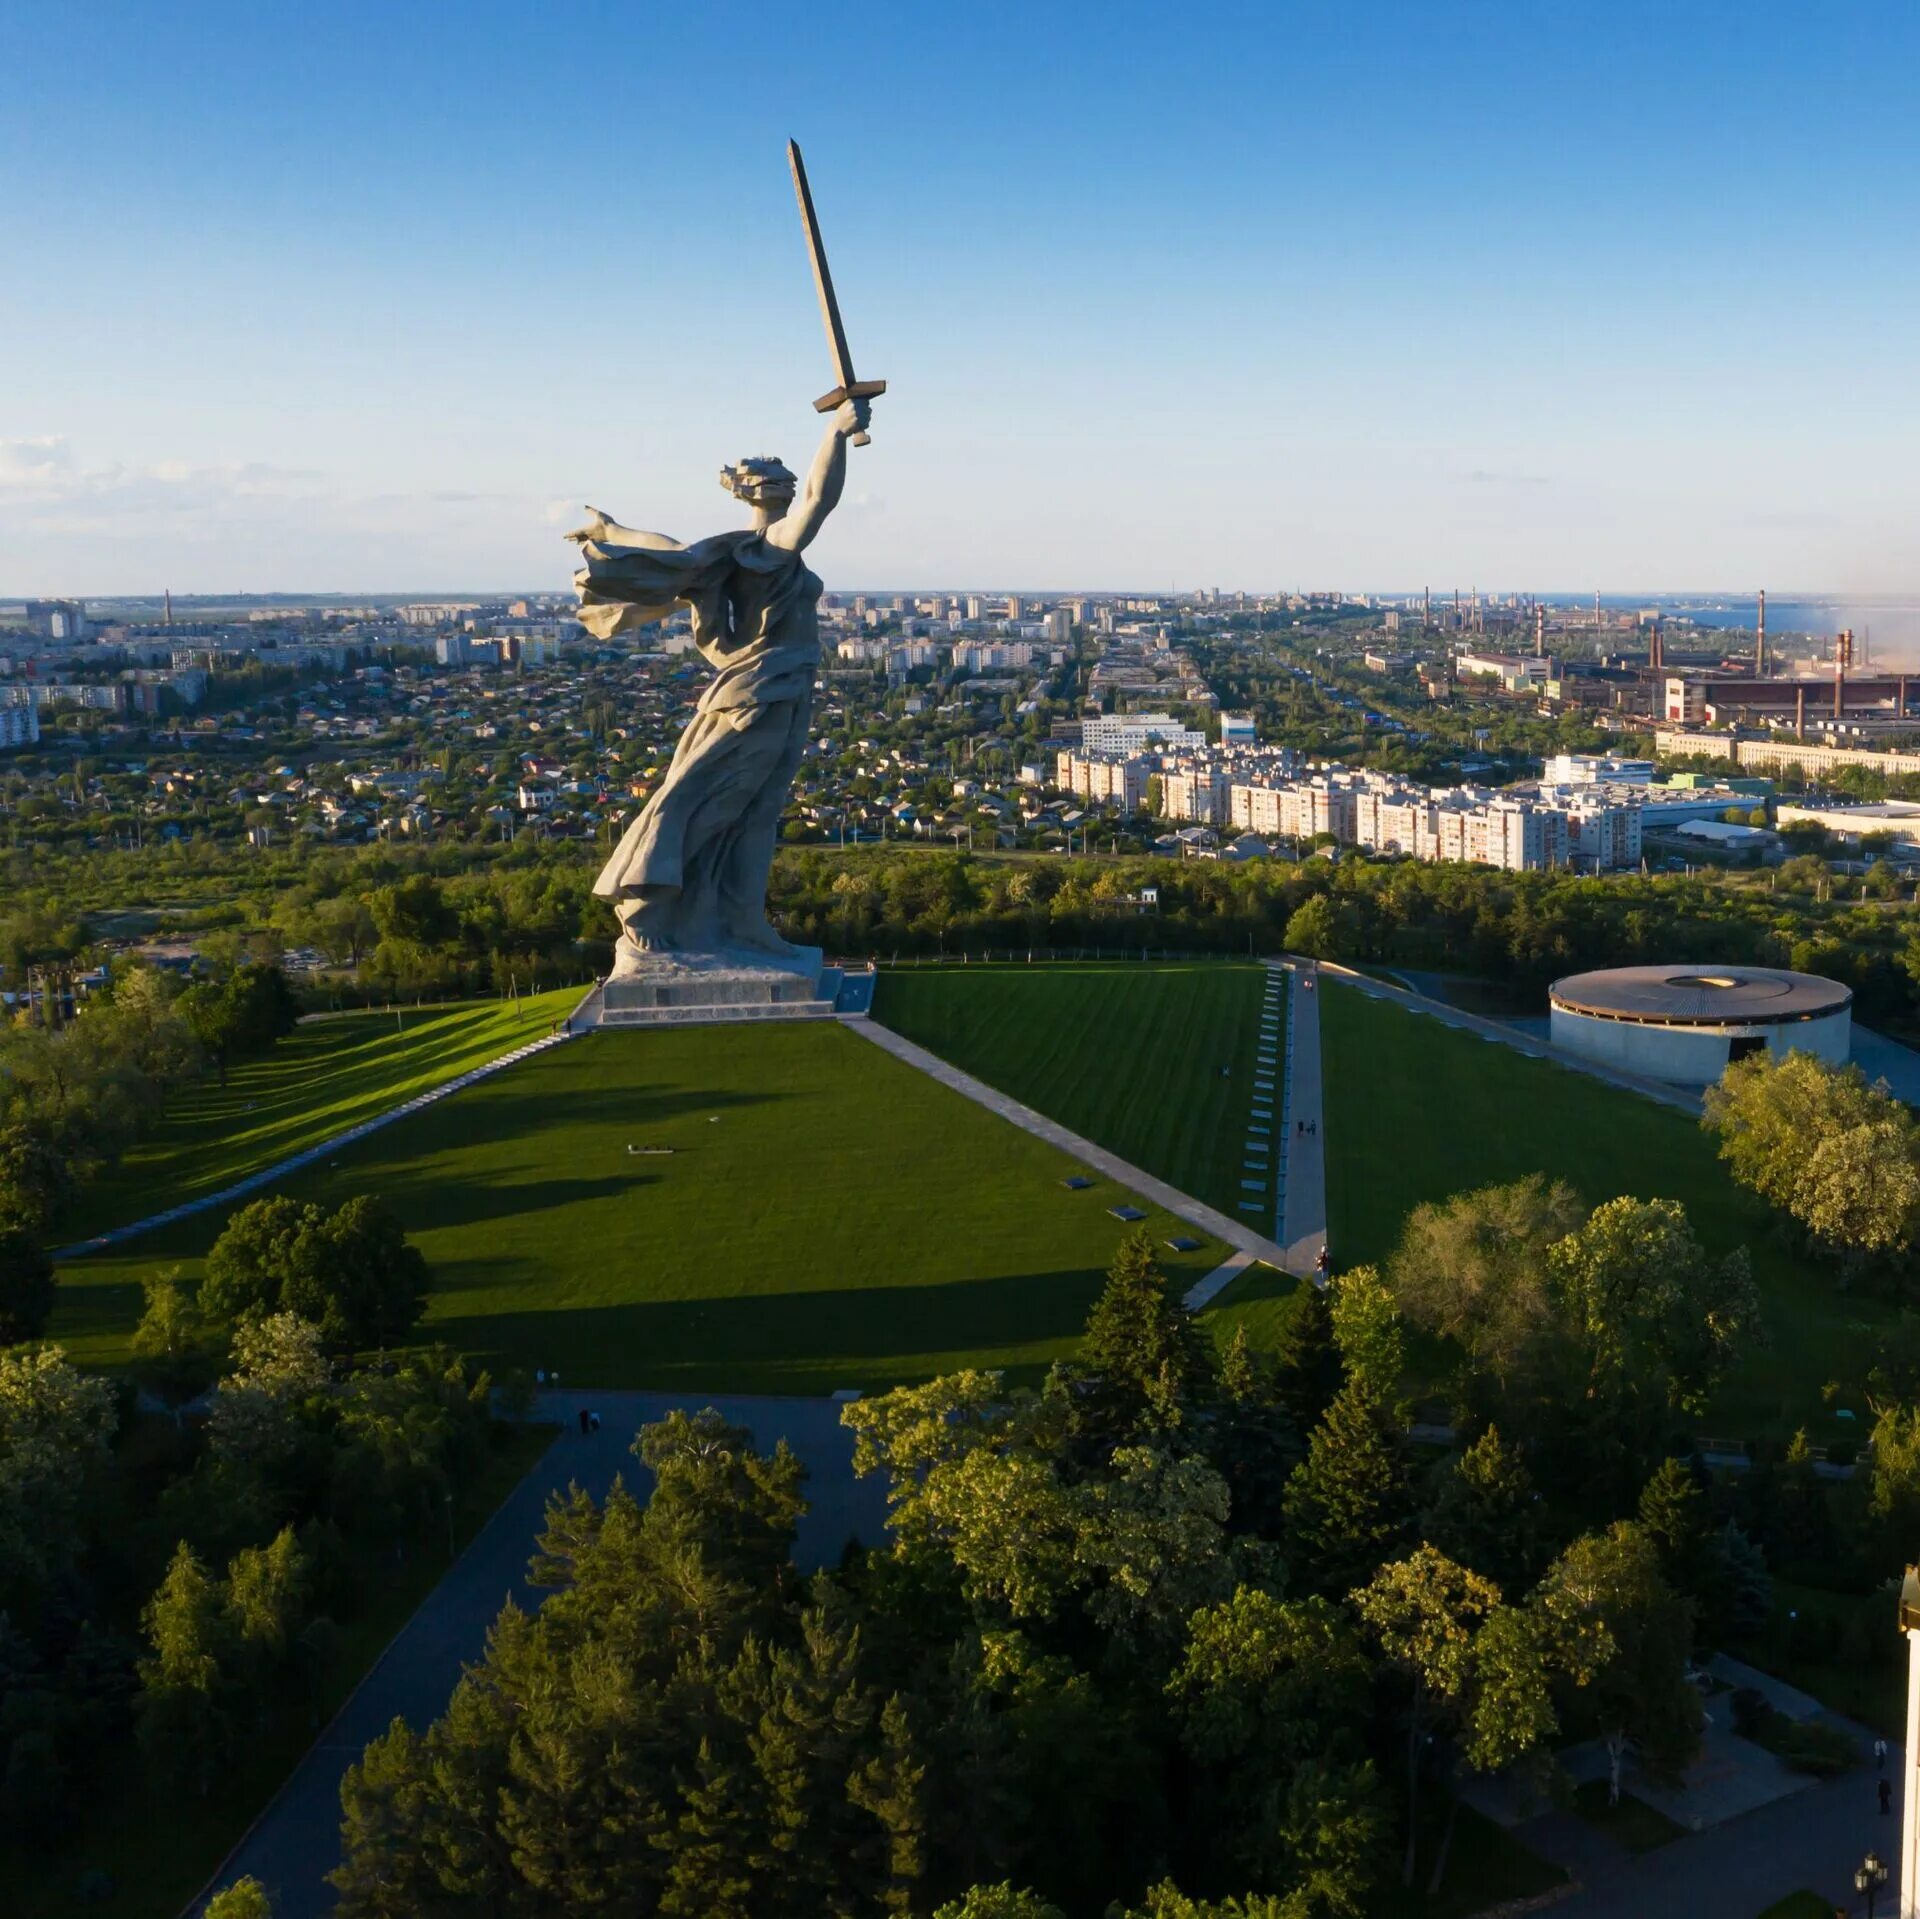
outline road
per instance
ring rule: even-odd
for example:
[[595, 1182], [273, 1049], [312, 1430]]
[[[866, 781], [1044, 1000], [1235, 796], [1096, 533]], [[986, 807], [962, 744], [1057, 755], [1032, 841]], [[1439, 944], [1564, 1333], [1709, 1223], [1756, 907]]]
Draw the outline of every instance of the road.
[[[220, 1869], [215, 1887], [251, 1873], [275, 1894], [277, 1919], [323, 1919], [334, 1903], [324, 1875], [338, 1862], [339, 1785], [348, 1767], [397, 1715], [422, 1728], [443, 1710], [464, 1665], [482, 1656], [487, 1630], [509, 1595], [530, 1611], [547, 1595], [524, 1578], [549, 1493], [575, 1482], [602, 1498], [617, 1473], [641, 1491], [649, 1477], [628, 1449], [639, 1426], [676, 1408], [714, 1405], [731, 1421], [749, 1427], [763, 1448], [784, 1436], [809, 1469], [809, 1512], [800, 1525], [795, 1561], [808, 1570], [837, 1561], [849, 1536], [877, 1541], [885, 1523], [885, 1486], [880, 1476], [856, 1482], [851, 1471], [852, 1440], [833, 1401], [602, 1391], [542, 1395], [540, 1417], [565, 1422], [566, 1431], [482, 1529], [375, 1665]], [[601, 1414], [601, 1432], [582, 1438], [576, 1421], [581, 1406]]]

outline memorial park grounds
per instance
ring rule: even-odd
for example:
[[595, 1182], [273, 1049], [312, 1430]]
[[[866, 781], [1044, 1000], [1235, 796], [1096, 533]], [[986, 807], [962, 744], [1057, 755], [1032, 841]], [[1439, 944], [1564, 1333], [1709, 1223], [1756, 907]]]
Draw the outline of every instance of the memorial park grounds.
[[[1138, 1204], [1178, 1293], [1216, 1267], [1227, 1248], [1097, 1173], [1076, 1191], [1077, 1161], [830, 1022], [597, 1031], [516, 1063], [264, 1189], [333, 1203], [368, 1192], [392, 1208], [430, 1265], [433, 1286], [421, 1338], [442, 1341], [500, 1375], [540, 1368], [568, 1383], [710, 1394], [868, 1392], [964, 1367], [995, 1366], [1028, 1383], [1072, 1350], [1125, 1225], [1109, 1209]], [[1771, 1342], [1743, 1361], [1703, 1424], [1716, 1435], [1781, 1438], [1804, 1425], [1818, 1442], [1865, 1437], [1859, 1381], [1873, 1354], [1869, 1328], [1890, 1310], [1791, 1255], [1764, 1208], [1734, 1186], [1689, 1114], [1324, 981], [1320, 988], [1330, 1235], [1337, 1266], [1386, 1259], [1414, 1205], [1535, 1171], [1567, 1179], [1591, 1203], [1622, 1194], [1679, 1198], [1710, 1248], [1750, 1248]], [[936, 966], [883, 972], [874, 1017], [1011, 1097], [1264, 1233], [1275, 1224], [1235, 1210], [1266, 969], [1230, 962]], [[546, 1033], [578, 1000], [574, 991], [515, 1002], [346, 1015], [307, 1023], [270, 1054], [191, 1089], [63, 1225], [77, 1239], [214, 1192]], [[192, 1278], [233, 1207], [224, 1203], [63, 1263], [54, 1337], [82, 1364], [124, 1367], [145, 1273], [177, 1264]], [[115, 1857], [147, 1859], [169, 1898], [208, 1865], [307, 1739], [293, 1719], [245, 1788], [217, 1795], [175, 1833], [130, 1824]], [[1255, 1265], [1208, 1308], [1204, 1322], [1223, 1341], [1236, 1326], [1271, 1344], [1297, 1290], [1293, 1278]], [[1468, 1820], [1456, 1885], [1512, 1895], [1540, 1890], [1535, 1860]], [[360, 1672], [438, 1575], [423, 1561], [356, 1624], [341, 1677]], [[515, 1432], [457, 1516], [462, 1534], [474, 1529], [545, 1443]], [[1877, 1718], [1876, 1690], [1806, 1671], [1832, 1702]], [[1414, 1341], [1414, 1392], [1439, 1382], [1445, 1356]], [[28, 1910], [49, 1910], [50, 1885], [29, 1887]]]
[[[369, 1191], [394, 1208], [434, 1270], [426, 1332], [498, 1370], [543, 1367], [582, 1384], [797, 1393], [879, 1387], [964, 1365], [1001, 1365], [1028, 1379], [1070, 1348], [1123, 1225], [1106, 1210], [1134, 1200], [1108, 1180], [1072, 1192], [1072, 1160], [830, 1023], [600, 1032], [536, 1056], [397, 1123], [268, 1189], [334, 1201]], [[1330, 1232], [1337, 1265], [1385, 1259], [1414, 1205], [1536, 1171], [1567, 1180], [1591, 1203], [1622, 1194], [1679, 1198], [1710, 1248], [1748, 1247], [1762, 1292], [1770, 1342], [1742, 1360], [1707, 1419], [1715, 1435], [1782, 1438], [1804, 1425], [1817, 1443], [1863, 1438], [1859, 1385], [1887, 1307], [1792, 1253], [1761, 1203], [1734, 1186], [1690, 1115], [1327, 982], [1321, 987]], [[1184, 964], [978, 965], [884, 971], [875, 1008], [879, 1020], [991, 1085], [1224, 1212], [1234, 1209], [1263, 970], [1216, 960]], [[311, 1021], [273, 1053], [188, 1093], [71, 1220], [73, 1239], [213, 1191], [547, 1030], [576, 997], [559, 992], [533, 1000]], [[64, 1264], [55, 1336], [83, 1363], [123, 1364], [144, 1272], [177, 1262], [192, 1276], [230, 1210], [222, 1205]], [[1208, 1315], [1222, 1332], [1244, 1317], [1257, 1339], [1291, 1288], [1281, 1275], [1255, 1268]], [[1161, 1252], [1182, 1291], [1223, 1256], [1219, 1243], [1146, 1206], [1154, 1238], [1201, 1237], [1192, 1253]]]
[[[1133, 1198], [1105, 1178], [1071, 1191], [1076, 1162], [830, 1022], [597, 1032], [542, 1053], [370, 1136], [270, 1189], [332, 1202], [371, 1192], [394, 1211], [431, 1266], [434, 1286], [423, 1331], [497, 1371], [545, 1369], [578, 1384], [794, 1394], [877, 1387], [967, 1366], [998, 1365], [1030, 1379], [1071, 1348], [1126, 1225], [1107, 1211]], [[177, 1262], [192, 1277], [230, 1209], [221, 1205], [64, 1265], [54, 1336], [82, 1363], [120, 1364], [140, 1309], [139, 1276]], [[1175, 1285], [1190, 1286], [1224, 1255], [1205, 1239], [1193, 1252], [1163, 1251]], [[167, 1154], [154, 1144], [144, 1158], [151, 1205], [173, 1203]], [[171, 1134], [176, 1157], [199, 1165], [201, 1129], [183, 1121]], [[1155, 1239], [1200, 1234], [1144, 1205]]]

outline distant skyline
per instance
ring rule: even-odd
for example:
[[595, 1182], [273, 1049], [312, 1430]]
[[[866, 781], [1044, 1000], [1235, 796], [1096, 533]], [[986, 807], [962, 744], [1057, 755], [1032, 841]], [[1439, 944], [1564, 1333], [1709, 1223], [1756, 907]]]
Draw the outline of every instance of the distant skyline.
[[701, 9], [333, 6], [274, 16], [218, 1], [189, 8], [14, 9], [0, 27], [10, 106], [0, 125], [0, 594], [560, 589], [581, 503], [689, 539], [739, 521], [713, 475], [741, 452], [810, 458], [829, 374], [781, 147], [802, 140], [859, 365], [891, 382], [814, 563], [833, 589], [991, 580], [1149, 590], [1589, 579], [1618, 590], [1873, 596], [1917, 590], [1920, 150], [1910, 114], [1920, 12], [1909, 6], [1537, 6], [849, 7], [747, 17]]

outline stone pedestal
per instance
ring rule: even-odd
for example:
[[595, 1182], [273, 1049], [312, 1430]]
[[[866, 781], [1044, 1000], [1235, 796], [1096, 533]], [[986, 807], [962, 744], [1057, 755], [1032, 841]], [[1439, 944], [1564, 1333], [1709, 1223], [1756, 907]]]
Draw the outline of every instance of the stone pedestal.
[[608, 1014], [652, 1011], [811, 1004], [820, 998], [823, 956], [819, 948], [795, 948], [790, 958], [750, 948], [725, 949], [710, 953], [646, 953], [621, 942], [617, 949], [615, 965], [601, 993]]

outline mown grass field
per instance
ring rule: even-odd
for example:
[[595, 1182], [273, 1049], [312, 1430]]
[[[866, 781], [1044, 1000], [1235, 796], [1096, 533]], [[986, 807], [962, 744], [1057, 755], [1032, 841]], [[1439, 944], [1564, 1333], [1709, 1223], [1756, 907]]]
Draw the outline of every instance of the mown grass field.
[[[1680, 1199], [1702, 1241], [1715, 1251], [1747, 1246], [1763, 1297], [1768, 1344], [1743, 1359], [1699, 1429], [1718, 1436], [1786, 1435], [1804, 1424], [1817, 1441], [1867, 1436], [1862, 1384], [1890, 1309], [1877, 1300], [1842, 1291], [1834, 1271], [1799, 1260], [1779, 1234], [1770, 1208], [1733, 1184], [1696, 1118], [1326, 980], [1321, 1005], [1330, 1241], [1339, 1266], [1385, 1259], [1395, 1247], [1406, 1215], [1418, 1204], [1537, 1171], [1566, 1180], [1591, 1204], [1622, 1195]], [[1832, 1380], [1842, 1387], [1832, 1407], [1823, 1403], [1822, 1386]], [[1835, 1417], [1841, 1407], [1857, 1413], [1852, 1422]]]
[[353, 1013], [304, 1023], [266, 1055], [239, 1063], [221, 1085], [214, 1075], [177, 1095], [157, 1127], [134, 1147], [111, 1176], [89, 1187], [58, 1224], [58, 1237], [76, 1241], [206, 1194], [301, 1151], [548, 1032], [581, 999], [580, 989], [570, 988], [508, 1002], [491, 1000], [418, 1011]]
[[[1241, 1200], [1254, 1197], [1240, 1185], [1265, 968], [1219, 962], [1007, 965], [882, 970], [874, 1016], [910, 1040], [1070, 1129], [1237, 1219]], [[1261, 1232], [1273, 1231], [1270, 1203], [1266, 1217], [1246, 1219]]]
[[[494, 1367], [542, 1367], [578, 1384], [798, 1393], [878, 1387], [971, 1365], [997, 1365], [1029, 1378], [1072, 1347], [1125, 1226], [1105, 1210], [1131, 1198], [1105, 1179], [1069, 1192], [1073, 1161], [833, 1023], [591, 1033], [476, 1084], [270, 1189], [333, 1203], [370, 1192], [392, 1207], [433, 1268], [433, 1291], [423, 1331]], [[64, 1266], [53, 1334], [83, 1363], [119, 1365], [140, 1309], [139, 1275], [177, 1262], [193, 1277], [227, 1213], [220, 1207]], [[1173, 1284], [1183, 1290], [1219, 1262], [1225, 1249], [1210, 1241], [1185, 1256], [1162, 1249]], [[1195, 1230], [1148, 1206], [1146, 1224], [1157, 1240]], [[670, 1145], [669, 1156], [628, 1151]]]

